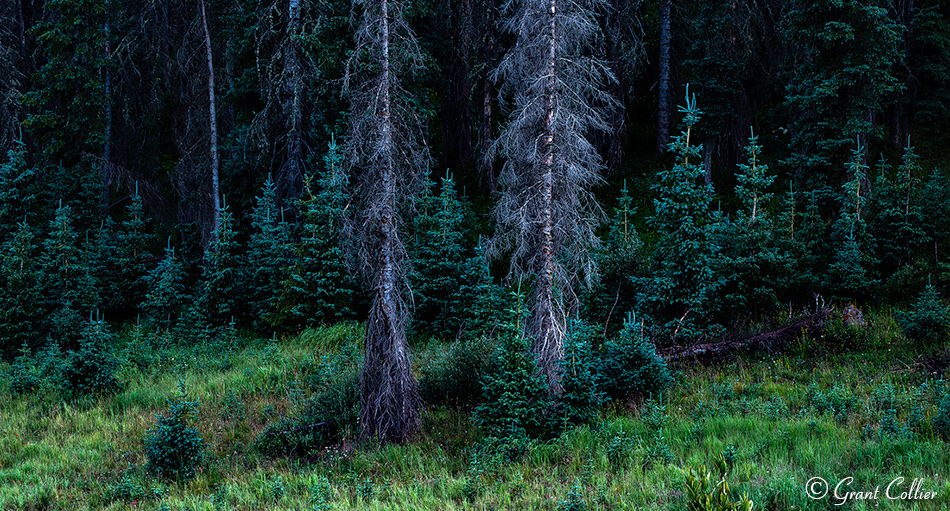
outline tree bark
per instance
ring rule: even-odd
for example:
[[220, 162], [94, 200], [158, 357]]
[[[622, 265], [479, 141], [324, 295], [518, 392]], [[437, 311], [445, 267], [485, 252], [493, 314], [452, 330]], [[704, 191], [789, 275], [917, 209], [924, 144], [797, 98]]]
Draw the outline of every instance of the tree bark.
[[361, 422], [363, 439], [385, 442], [405, 442], [419, 431], [419, 403], [417, 391], [411, 372], [408, 348], [405, 336], [405, 322], [398, 290], [399, 260], [396, 253], [399, 240], [396, 220], [397, 179], [393, 153], [398, 148], [394, 147], [391, 102], [389, 0], [380, 0], [380, 73], [378, 91], [378, 125], [379, 148], [376, 165], [378, 172], [377, 194], [374, 198], [374, 221], [378, 227], [378, 250], [375, 286], [366, 332], [364, 363], [361, 379]]
[[670, 109], [670, 60], [671, 32], [671, 0], [660, 0], [660, 24], [659, 63], [658, 99], [657, 120], [657, 151], [662, 154], [667, 151], [667, 147], [669, 143]]
[[282, 180], [282, 194], [286, 197], [294, 196], [299, 194], [303, 175], [303, 107], [302, 103], [303, 85], [301, 74], [300, 52], [297, 38], [300, 32], [300, 0], [288, 0], [289, 21], [288, 26], [288, 38], [285, 48], [285, 58], [286, 74], [288, 81], [286, 85], [290, 96], [290, 104], [289, 113], [290, 127], [285, 175]]
[[210, 232], [207, 237], [208, 243], [205, 248], [210, 245], [210, 241], [213, 240], [220, 225], [220, 214], [219, 171], [220, 164], [219, 160], [215, 94], [214, 70], [210, 32], [208, 26], [204, 0], [200, 0], [199, 5], [201, 10], [202, 24], [205, 38], [206, 58], [208, 73], [209, 117], [209, 147], [211, 162], [211, 189], [210, 194], [212, 209]]
[[534, 336], [532, 350], [537, 354], [541, 371], [546, 375], [550, 395], [560, 394], [559, 362], [563, 357], [563, 339], [564, 331], [554, 294], [555, 262], [553, 203], [553, 196], [555, 173], [555, 138], [554, 117], [557, 104], [556, 92], [557, 32], [556, 18], [557, 12], [557, 0], [549, 0], [548, 44], [546, 58], [546, 81], [544, 102], [543, 151], [541, 175], [541, 196], [542, 202], [539, 238], [540, 255], [538, 259], [537, 278], [535, 286], [535, 299], [533, 303], [530, 334]]
[[[104, 80], [105, 110], [104, 114], [105, 118], [103, 161], [101, 171], [102, 207], [107, 210], [111, 204], [110, 188], [111, 180], [111, 159], [112, 125], [111, 73], [110, 64], [104, 65]], [[107, 61], [111, 61], [111, 52], [109, 39], [110, 35], [110, 25], [108, 19], [104, 26], [105, 38], [105, 50]]]

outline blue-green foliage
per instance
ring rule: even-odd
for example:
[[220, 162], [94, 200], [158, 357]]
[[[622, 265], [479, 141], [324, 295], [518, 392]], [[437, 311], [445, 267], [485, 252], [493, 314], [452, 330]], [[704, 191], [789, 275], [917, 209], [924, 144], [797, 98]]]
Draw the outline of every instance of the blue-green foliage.
[[150, 223], [146, 215], [142, 198], [137, 192], [132, 195], [126, 214], [115, 233], [114, 249], [108, 273], [110, 277], [109, 281], [113, 287], [111, 291], [115, 301], [105, 309], [117, 312], [127, 312], [135, 308], [144, 301], [147, 290], [145, 277], [149, 268], [148, 262], [152, 256], [148, 249], [152, 236], [150, 232]]
[[625, 182], [619, 199], [619, 203], [610, 219], [608, 232], [597, 254], [599, 277], [591, 288], [585, 290], [581, 301], [584, 308], [584, 314], [592, 323], [605, 324], [605, 334], [616, 334], [622, 327], [623, 312], [634, 308], [637, 291], [633, 277], [645, 277], [646, 264], [643, 245], [633, 219], [637, 211]]
[[599, 360], [598, 374], [600, 387], [608, 398], [625, 402], [633, 396], [657, 397], [674, 383], [672, 375], [664, 360], [657, 355], [654, 345], [640, 333], [640, 326], [632, 318], [628, 317], [617, 339], [607, 339], [598, 354]]
[[66, 360], [58, 344], [51, 342], [35, 352], [29, 345], [25, 344], [21, 346], [19, 354], [11, 366], [10, 373], [10, 392], [14, 396], [37, 391], [59, 392], [63, 386], [63, 377]]
[[167, 415], [157, 416], [158, 421], [146, 434], [143, 440], [148, 470], [163, 478], [181, 481], [186, 481], [195, 477], [198, 468], [202, 463], [208, 445], [197, 429], [189, 427], [188, 423], [198, 404], [197, 400], [189, 402], [184, 382], [180, 381], [179, 394], [174, 401], [169, 400], [169, 411]]
[[460, 317], [458, 320], [459, 338], [470, 341], [490, 335], [501, 320], [501, 302], [503, 291], [500, 285], [493, 282], [490, 272], [488, 260], [484, 255], [480, 242], [475, 249], [475, 254], [463, 262], [461, 273], [461, 278], [456, 292], [458, 296], [456, 312]]
[[222, 206], [220, 213], [220, 223], [206, 254], [205, 263], [202, 267], [201, 287], [195, 305], [197, 309], [194, 321], [206, 321], [211, 327], [222, 327], [234, 320], [243, 325], [247, 311], [246, 302], [246, 284], [243, 257], [236, 236], [233, 217], [226, 206]]
[[253, 232], [250, 239], [247, 257], [248, 272], [250, 280], [248, 292], [252, 316], [252, 323], [256, 329], [262, 330], [268, 326], [267, 320], [276, 314], [281, 282], [285, 280], [292, 264], [293, 256], [288, 223], [283, 220], [282, 215], [277, 206], [276, 195], [276, 186], [269, 176], [261, 194], [257, 199], [257, 203], [252, 215], [252, 224]]
[[171, 328], [181, 308], [186, 301], [183, 282], [184, 272], [182, 262], [175, 254], [174, 250], [169, 246], [165, 251], [164, 257], [144, 278], [147, 290], [144, 301], [141, 306], [151, 320], [163, 325], [167, 328]]
[[41, 275], [35, 253], [37, 248], [34, 242], [34, 232], [25, 222], [19, 224], [14, 235], [3, 243], [0, 264], [0, 338], [6, 339], [2, 347], [2, 357], [8, 359], [13, 357], [18, 346], [25, 344], [34, 350], [42, 341], [42, 321], [45, 313], [41, 299]]
[[457, 196], [454, 180], [448, 172], [443, 179], [440, 192], [436, 196], [431, 182], [426, 178], [426, 192], [417, 202], [418, 212], [413, 219], [412, 232], [408, 249], [413, 265], [409, 280], [415, 306], [413, 321], [415, 329], [439, 336], [453, 338], [457, 336], [461, 322], [465, 315], [462, 309], [462, 298], [459, 294], [464, 260], [462, 243], [465, 233], [463, 207]]
[[597, 372], [598, 362], [592, 350], [592, 341], [597, 335], [596, 328], [579, 321], [571, 322], [569, 334], [565, 339], [564, 358], [562, 362], [561, 380], [562, 392], [558, 398], [558, 413], [566, 428], [592, 422], [596, 419], [600, 406], [607, 400], [606, 395], [600, 388]]
[[637, 309], [645, 315], [651, 325], [658, 329], [657, 335], [666, 342], [672, 342], [678, 337], [693, 339], [700, 337], [712, 311], [710, 305], [721, 284], [713, 270], [718, 251], [711, 234], [715, 222], [710, 209], [713, 191], [711, 185], [702, 183], [701, 146], [692, 144], [691, 137], [701, 114], [694, 98], [687, 97], [686, 106], [678, 108], [684, 115], [684, 130], [670, 142], [670, 150], [675, 153], [677, 161], [673, 167], [659, 171], [658, 182], [652, 186], [659, 196], [654, 202], [655, 212], [648, 220], [648, 224], [655, 229], [659, 239], [653, 251], [652, 276], [635, 279], [640, 290]]
[[444, 347], [440, 344], [434, 354], [424, 354], [425, 358], [414, 366], [419, 367], [421, 372], [418, 383], [419, 395], [426, 403], [434, 405], [449, 405], [468, 408], [480, 402], [482, 398], [482, 381], [486, 373], [491, 371], [491, 362], [492, 346], [488, 337], [475, 337], [457, 340]]
[[315, 194], [309, 179], [305, 180], [305, 191], [297, 203], [303, 220], [301, 236], [295, 256], [295, 262], [288, 278], [283, 282], [278, 311], [269, 321], [275, 326], [286, 328], [321, 325], [351, 318], [356, 285], [354, 279], [347, 270], [341, 243], [341, 225], [344, 209], [348, 200], [346, 189], [347, 181], [341, 164], [342, 160], [339, 146], [331, 140], [325, 160], [325, 169], [317, 184], [319, 188]]
[[29, 220], [30, 212], [34, 197], [30, 190], [30, 185], [34, 178], [34, 172], [26, 166], [26, 151], [22, 143], [19, 143], [16, 148], [8, 151], [6, 161], [0, 163], [0, 240], [5, 241], [15, 233], [17, 223]]
[[65, 205], [56, 210], [55, 218], [51, 221], [39, 260], [42, 296], [45, 309], [49, 315], [46, 329], [53, 338], [62, 342], [73, 341], [78, 338], [81, 321], [81, 312], [88, 312], [98, 304], [89, 302], [89, 297], [84, 291], [88, 290], [87, 269], [83, 264], [83, 255], [78, 243], [78, 235], [72, 225], [71, 209]]
[[778, 304], [777, 281], [782, 272], [791, 262], [788, 255], [779, 248], [774, 232], [775, 226], [768, 209], [774, 195], [767, 191], [775, 178], [768, 173], [768, 167], [760, 162], [761, 148], [754, 133], [750, 138], [746, 147], [749, 162], [740, 165], [735, 192], [742, 205], [733, 218], [720, 222], [716, 231], [716, 244], [722, 247], [716, 270], [723, 284], [717, 298], [719, 313], [726, 319], [745, 319], [772, 312]]
[[887, 168], [882, 164], [875, 179], [873, 200], [870, 206], [868, 225], [869, 231], [875, 242], [874, 258], [876, 259], [878, 271], [882, 277], [890, 276], [906, 265], [910, 264], [915, 254], [929, 241], [928, 234], [924, 229], [924, 221], [919, 186], [921, 170], [913, 147], [907, 147], [896, 175], [890, 175]]
[[[530, 352], [528, 340], [522, 337], [520, 325], [521, 311], [509, 310], [510, 320], [501, 327], [502, 331], [497, 338], [498, 346], [494, 354], [493, 371], [485, 375], [482, 384], [483, 402], [476, 409], [471, 421], [489, 437], [506, 438], [537, 437], [545, 433], [544, 429], [549, 402], [546, 396], [547, 385], [545, 377], [540, 372], [536, 356]], [[520, 298], [513, 298], [512, 302], [520, 306]]]
[[934, 284], [928, 284], [917, 300], [914, 311], [910, 313], [898, 312], [897, 319], [905, 334], [912, 339], [922, 342], [940, 345], [946, 340], [948, 331], [950, 331], [950, 308], [942, 300]]
[[64, 392], [67, 396], [76, 397], [89, 394], [113, 391], [119, 388], [119, 382], [115, 375], [120, 363], [114, 353], [115, 336], [111, 332], [107, 324], [101, 320], [90, 322], [83, 331], [78, 350], [72, 350], [67, 353], [66, 363], [63, 369]]
[[874, 282], [870, 274], [873, 263], [871, 257], [873, 250], [865, 218], [869, 200], [865, 195], [862, 188], [865, 180], [867, 167], [863, 162], [863, 150], [860, 145], [854, 149], [848, 168], [852, 179], [846, 182], [842, 191], [841, 207], [837, 221], [833, 225], [832, 232], [836, 244], [834, 262], [829, 269], [829, 274], [833, 287], [832, 297], [843, 300], [866, 300], [870, 289]]

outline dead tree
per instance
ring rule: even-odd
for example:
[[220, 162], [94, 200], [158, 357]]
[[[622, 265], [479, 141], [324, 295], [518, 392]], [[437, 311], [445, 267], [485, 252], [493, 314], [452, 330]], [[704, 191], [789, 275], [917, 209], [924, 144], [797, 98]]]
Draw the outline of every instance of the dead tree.
[[595, 131], [607, 130], [606, 111], [616, 103], [604, 90], [614, 79], [606, 63], [592, 56], [601, 38], [593, 9], [603, 6], [597, 1], [519, 0], [507, 28], [518, 36], [515, 45], [502, 61], [496, 73], [514, 97], [513, 108], [508, 124], [492, 148], [507, 159], [501, 177], [503, 191], [496, 209], [497, 230], [490, 247], [493, 255], [511, 251], [511, 277], [533, 277], [530, 315], [524, 328], [548, 381], [550, 393], [559, 393], [558, 361], [562, 359], [567, 313], [577, 304], [573, 286], [580, 281], [589, 282], [594, 273], [592, 250], [598, 243], [594, 230], [603, 215], [590, 190], [600, 181], [601, 159], [588, 137]]
[[416, 383], [412, 375], [406, 336], [405, 274], [408, 263], [401, 235], [401, 212], [419, 189], [421, 171], [428, 159], [427, 150], [413, 137], [420, 132], [417, 118], [406, 100], [408, 95], [400, 87], [398, 77], [421, 67], [422, 54], [397, 5], [388, 0], [361, 1], [362, 19], [356, 35], [357, 49], [347, 66], [344, 88], [351, 98], [348, 161], [359, 175], [358, 203], [347, 223], [348, 237], [357, 242], [360, 270], [372, 290], [371, 307], [366, 330], [364, 363], [360, 379], [361, 422], [363, 439], [384, 442], [405, 442], [418, 431], [420, 403]]

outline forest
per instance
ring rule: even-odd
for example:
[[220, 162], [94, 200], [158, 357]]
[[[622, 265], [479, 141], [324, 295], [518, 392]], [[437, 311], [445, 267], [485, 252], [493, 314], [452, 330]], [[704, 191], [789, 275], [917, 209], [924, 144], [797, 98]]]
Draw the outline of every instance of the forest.
[[944, 382], [950, 327], [950, 154], [950, 5], [942, 0], [573, 0], [4, 0], [0, 5], [0, 486], [0, 510], [81, 509], [479, 509], [734, 511], [897, 507], [944, 510], [950, 503], [950, 386]]

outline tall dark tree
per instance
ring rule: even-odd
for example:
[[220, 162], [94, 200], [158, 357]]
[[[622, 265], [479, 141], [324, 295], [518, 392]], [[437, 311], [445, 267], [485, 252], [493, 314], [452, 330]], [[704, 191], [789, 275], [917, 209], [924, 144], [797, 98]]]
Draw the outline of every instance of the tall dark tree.
[[515, 97], [511, 119], [493, 148], [507, 158], [501, 180], [504, 190], [496, 208], [497, 231], [492, 243], [492, 254], [512, 251], [511, 274], [516, 278], [533, 277], [531, 311], [525, 330], [553, 394], [561, 391], [558, 376], [568, 313], [576, 304], [574, 284], [581, 280], [589, 283], [595, 266], [591, 251], [599, 244], [594, 232], [602, 213], [590, 190], [600, 181], [601, 159], [588, 138], [592, 131], [608, 129], [603, 107], [614, 102], [603, 90], [614, 79], [606, 63], [593, 56], [592, 48], [599, 34], [594, 10], [603, 6], [598, 2], [560, 2], [556, 0], [523, 0], [517, 2], [507, 27], [518, 36], [515, 45], [504, 58], [497, 72]]
[[363, 14], [356, 34], [357, 50], [347, 65], [346, 87], [351, 99], [349, 141], [349, 161], [359, 173], [358, 206], [350, 220], [350, 231], [357, 234], [360, 270], [372, 290], [371, 307], [367, 322], [363, 370], [360, 379], [361, 426], [363, 438], [387, 442], [405, 442], [418, 431], [420, 402], [416, 382], [411, 372], [409, 351], [405, 332], [408, 312], [403, 298], [407, 292], [405, 278], [407, 261], [401, 233], [401, 210], [419, 188], [419, 175], [428, 159], [428, 154], [414, 137], [419, 131], [417, 116], [412, 110], [405, 91], [400, 86], [400, 77], [421, 67], [421, 53], [413, 33], [402, 15], [403, 6], [388, 0], [358, 2]]
[[671, 62], [671, 22], [672, 0], [659, 0], [659, 21], [660, 25], [659, 42], [659, 55], [658, 59], [659, 67], [658, 92], [657, 123], [657, 148], [660, 153], [664, 153], [667, 149], [670, 139], [669, 133], [672, 107], [670, 86]]

